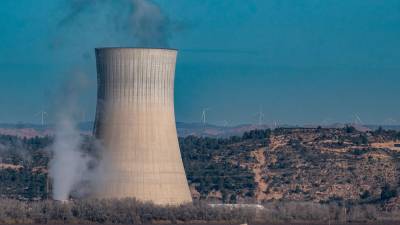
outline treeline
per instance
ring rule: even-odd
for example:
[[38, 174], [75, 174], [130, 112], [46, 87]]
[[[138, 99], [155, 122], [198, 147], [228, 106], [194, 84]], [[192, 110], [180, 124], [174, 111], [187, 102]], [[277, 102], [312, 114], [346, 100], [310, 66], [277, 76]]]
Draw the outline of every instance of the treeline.
[[46, 188], [47, 182], [47, 166], [51, 156], [51, 152], [48, 148], [52, 142], [52, 138], [46, 137], [41, 138], [37, 137], [28, 139], [26, 138], [19, 138], [14, 136], [0, 135], [0, 161], [1, 165], [0, 172], [0, 196], [25, 200], [32, 199], [43, 199], [47, 197], [47, 192]]
[[33, 223], [37, 224], [60, 223], [87, 223], [122, 224], [146, 224], [163, 222], [168, 223], [206, 221], [226, 221], [237, 222], [252, 221], [255, 217], [255, 210], [220, 208], [214, 208], [206, 204], [200, 203], [190, 204], [178, 206], [168, 206], [164, 207], [158, 206], [148, 203], [142, 203], [132, 199], [110, 200], [99, 200], [95, 199], [89, 200], [76, 200], [67, 202], [51, 201], [35, 201], [29, 202], [7, 199], [0, 199], [0, 223], [12, 224], [15, 223]]
[[49, 137], [36, 137], [28, 139], [29, 138], [21, 138], [14, 136], [4, 135], [0, 135], [0, 159], [1, 163], [9, 164], [18, 165], [22, 166], [26, 168], [31, 168], [43, 166], [47, 166], [50, 158], [50, 151], [48, 148], [51, 144], [53, 142], [53, 138]]
[[353, 204], [346, 202], [339, 202], [320, 204], [322, 203], [308, 202], [279, 202], [271, 202], [263, 204], [264, 208], [261, 212], [258, 212], [258, 220], [262, 222], [269, 221], [277, 222], [298, 221], [313, 221], [324, 222], [327, 224], [341, 222], [345, 223], [354, 222], [386, 221], [382, 224], [392, 224], [387, 221], [400, 221], [400, 213], [399, 209], [386, 210], [378, 204]]
[[54, 201], [33, 201], [29, 202], [7, 199], [0, 199], [0, 224], [49, 224], [56, 223], [113, 224], [156, 224], [197, 223], [201, 222], [216, 223], [264, 223], [273, 222], [277, 223], [288, 222], [324, 222], [329, 223], [346, 222], [392, 221], [399, 221], [400, 214], [399, 210], [384, 211], [377, 205], [356, 205], [332, 204], [321, 204], [310, 202], [271, 202], [257, 208], [249, 205], [233, 206], [210, 205], [200, 202], [178, 206], [158, 206], [148, 203], [142, 203], [132, 199], [113, 199], [103, 200], [93, 199], [64, 202]]

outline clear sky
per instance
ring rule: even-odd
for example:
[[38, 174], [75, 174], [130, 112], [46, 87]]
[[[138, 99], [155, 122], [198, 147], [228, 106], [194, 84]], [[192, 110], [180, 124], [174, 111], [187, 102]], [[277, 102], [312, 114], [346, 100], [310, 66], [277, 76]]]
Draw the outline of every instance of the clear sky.
[[[209, 122], [219, 124], [225, 120], [232, 124], [257, 122], [256, 114], [261, 107], [265, 115], [265, 122], [270, 123], [275, 120], [281, 123], [294, 124], [345, 122], [354, 120], [354, 114], [359, 115], [364, 123], [400, 123], [400, 104], [398, 100], [400, 93], [400, 0], [394, 0], [215, 0], [159, 0], [154, 2], [168, 19], [169, 30], [166, 36], [170, 47], [180, 49], [176, 74], [175, 106], [177, 121], [190, 122], [200, 122], [202, 108], [209, 108]], [[47, 110], [51, 121], [53, 111], [60, 110], [63, 100], [62, 88], [68, 80], [82, 73], [86, 80], [85, 87], [80, 93], [79, 105], [90, 120], [93, 116], [95, 109], [96, 81], [94, 47], [105, 46], [135, 46], [138, 42], [134, 32], [124, 20], [124, 13], [129, 0], [115, 0], [106, 6], [98, 4], [90, 5], [93, 0], [1, 0], [0, 12], [0, 122], [39, 122], [40, 118], [34, 115], [42, 109]]]

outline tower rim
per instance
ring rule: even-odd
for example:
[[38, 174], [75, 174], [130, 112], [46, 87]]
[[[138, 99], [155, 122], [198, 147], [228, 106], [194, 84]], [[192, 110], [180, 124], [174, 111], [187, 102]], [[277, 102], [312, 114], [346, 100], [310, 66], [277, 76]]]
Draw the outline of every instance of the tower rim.
[[148, 50], [163, 50], [178, 51], [178, 49], [172, 48], [161, 48], [145, 47], [96, 47], [95, 50], [99, 50], [116, 49], [137, 49], [141, 50], [139, 49]]

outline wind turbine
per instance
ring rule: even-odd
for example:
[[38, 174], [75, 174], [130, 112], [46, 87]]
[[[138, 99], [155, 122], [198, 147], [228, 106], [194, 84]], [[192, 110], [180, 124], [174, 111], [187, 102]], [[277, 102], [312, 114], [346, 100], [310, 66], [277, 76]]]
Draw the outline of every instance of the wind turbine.
[[354, 124], [362, 125], [363, 123], [363, 122], [360, 117], [356, 114], [354, 114], [355, 119]]
[[41, 125], [44, 126], [45, 124], [45, 117], [48, 115], [47, 112], [46, 112], [42, 110], [42, 111], [39, 112], [34, 115], [36, 116], [40, 116], [41, 118]]
[[328, 117], [326, 118], [325, 118], [322, 120], [320, 125], [325, 126], [327, 126], [331, 124], [333, 120], [331, 119], [333, 118]]
[[260, 111], [256, 113], [256, 116], [258, 116], [258, 125], [261, 126], [263, 122], [265, 115], [262, 110], [261, 105], [259, 110]]
[[223, 123], [223, 127], [227, 127], [229, 124], [230, 123], [226, 120], [223, 120], [222, 123]]
[[274, 127], [274, 129], [278, 128], [279, 125], [277, 120], [275, 120], [273, 121]]
[[209, 111], [209, 108], [203, 108], [202, 113], [201, 119], [203, 124], [206, 124], [207, 120], [207, 111]]
[[384, 125], [396, 125], [398, 121], [396, 119], [390, 118], [386, 118], [383, 122]]

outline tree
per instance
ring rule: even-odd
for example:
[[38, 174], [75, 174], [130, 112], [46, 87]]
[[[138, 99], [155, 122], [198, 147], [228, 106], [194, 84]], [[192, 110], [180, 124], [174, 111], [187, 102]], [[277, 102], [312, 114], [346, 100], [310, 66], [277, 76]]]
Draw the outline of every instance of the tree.
[[381, 199], [382, 201], [389, 200], [389, 199], [397, 196], [397, 192], [394, 188], [393, 190], [389, 184], [385, 184], [382, 188], [381, 193]]
[[352, 126], [348, 126], [348, 124], [345, 128], [346, 133], [353, 133], [357, 130]]

